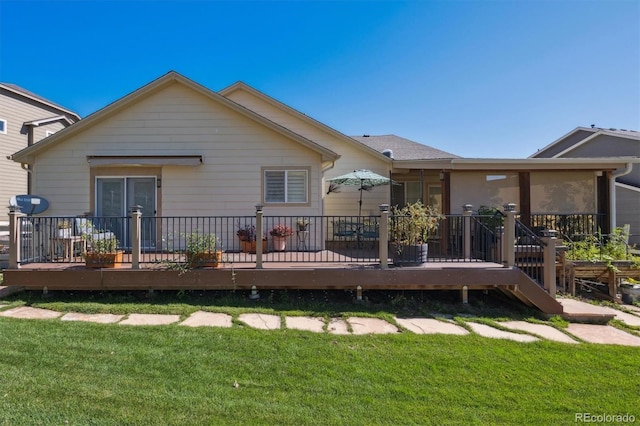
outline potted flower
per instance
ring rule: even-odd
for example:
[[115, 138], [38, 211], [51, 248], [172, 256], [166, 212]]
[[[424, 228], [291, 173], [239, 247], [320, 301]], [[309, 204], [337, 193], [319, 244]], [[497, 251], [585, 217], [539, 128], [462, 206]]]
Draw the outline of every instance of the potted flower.
[[445, 217], [437, 211], [433, 206], [424, 206], [420, 200], [400, 208], [396, 206], [392, 208], [391, 215], [389, 221], [390, 240], [392, 247], [391, 251], [394, 264], [401, 265], [418, 265], [427, 262], [428, 248], [427, 241], [432, 236], [436, 234], [441, 220]]
[[255, 236], [256, 230], [255, 226], [251, 225], [247, 225], [241, 226], [238, 223], [238, 228], [239, 228], [236, 234], [239, 238], [240, 241], [255, 241]]
[[188, 267], [192, 268], [203, 267], [211, 267], [215, 268], [219, 266], [222, 258], [222, 250], [219, 250], [219, 240], [216, 234], [210, 234], [192, 233], [186, 236], [186, 249], [185, 254]]
[[[257, 241], [256, 229], [254, 225], [247, 225], [241, 226], [238, 223], [238, 230], [236, 233], [240, 240], [243, 253], [256, 253], [256, 239]], [[266, 247], [267, 241], [266, 236], [262, 236], [262, 242], [263, 252], [266, 252]]]
[[117, 250], [118, 245], [118, 241], [116, 237], [112, 235], [102, 235], [97, 238], [87, 238], [88, 242], [87, 252], [85, 254], [85, 266], [92, 268], [114, 268], [120, 265], [122, 262], [123, 250]]
[[307, 231], [310, 222], [308, 218], [297, 218], [296, 222], [297, 230], [298, 231]]
[[286, 242], [288, 237], [290, 237], [293, 233], [292, 229], [286, 225], [282, 224], [276, 224], [270, 232], [270, 234], [273, 238], [273, 245], [275, 251], [284, 251], [286, 247]]

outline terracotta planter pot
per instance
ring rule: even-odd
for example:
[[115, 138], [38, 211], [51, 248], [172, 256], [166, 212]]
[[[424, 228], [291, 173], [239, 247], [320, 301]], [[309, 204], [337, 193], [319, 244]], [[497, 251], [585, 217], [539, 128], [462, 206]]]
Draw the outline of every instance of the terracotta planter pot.
[[118, 251], [113, 253], [107, 253], [87, 252], [85, 256], [85, 265], [90, 268], [113, 268], [118, 267], [122, 263], [123, 253], [122, 251]]
[[[255, 241], [241, 241], [242, 252], [247, 253], [256, 253], [257, 249], [257, 242]], [[262, 244], [262, 252], [266, 254], [267, 248], [267, 241], [263, 239]]]
[[195, 253], [187, 252], [186, 256], [188, 260], [188, 266], [191, 268], [210, 267], [214, 268], [218, 268], [221, 262], [222, 258], [222, 251], [216, 251], [212, 252], [203, 252]]
[[287, 237], [275, 236], [273, 236], [273, 250], [276, 251], [285, 251], [286, 247]]

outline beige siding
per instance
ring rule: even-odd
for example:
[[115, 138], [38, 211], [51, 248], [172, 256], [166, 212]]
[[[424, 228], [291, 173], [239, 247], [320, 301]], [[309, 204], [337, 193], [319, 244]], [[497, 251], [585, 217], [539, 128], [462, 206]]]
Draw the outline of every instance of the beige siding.
[[[389, 176], [390, 165], [370, 154], [366, 151], [355, 147], [331, 134], [288, 113], [243, 90], [236, 90], [227, 97], [232, 100], [307, 138], [328, 148], [338, 153], [341, 157], [334, 166], [324, 173], [325, 180], [334, 177], [359, 169], [366, 168], [384, 176]], [[357, 187], [341, 186], [340, 193], [325, 194], [328, 188], [328, 182], [324, 184], [324, 215], [357, 215], [359, 194]], [[370, 192], [364, 192], [362, 209], [363, 215], [379, 215], [379, 205], [383, 203], [389, 203], [389, 186], [375, 187]]]
[[630, 235], [629, 243], [632, 244], [640, 245], [640, 191], [631, 189], [616, 184], [616, 222], [617, 226], [621, 227], [627, 224], [630, 225]]
[[[44, 108], [29, 100], [4, 91], [0, 89], [0, 118], [7, 121], [7, 134], [0, 133], [0, 205], [7, 206], [11, 196], [26, 193], [27, 189], [27, 172], [21, 168], [20, 164], [6, 158], [27, 146], [27, 129], [22, 124], [29, 121], [60, 115], [60, 112], [50, 108]], [[35, 141], [44, 138], [45, 127], [50, 130], [65, 127], [61, 124], [57, 123], [37, 129]]]
[[462, 213], [462, 205], [469, 203], [473, 205], [474, 210], [482, 206], [494, 207], [502, 209], [505, 203], [519, 203], [519, 184], [518, 173], [512, 172], [451, 172], [451, 213], [457, 214]]
[[592, 213], [596, 211], [596, 178], [595, 173], [591, 172], [569, 171], [565, 172], [531, 172], [531, 213]]
[[310, 205], [299, 207], [265, 207], [265, 214], [310, 215], [321, 215], [320, 155], [294, 141], [288, 139], [204, 96], [176, 83], [146, 98], [100, 123], [44, 152], [38, 157], [35, 168], [37, 191], [50, 198], [50, 214], [75, 214], [95, 210], [90, 201], [90, 188], [94, 184], [89, 177], [88, 155], [172, 155], [199, 154], [204, 156], [204, 164], [196, 167], [162, 166], [162, 205], [158, 207], [163, 216], [180, 215], [252, 215], [255, 211], [255, 205], [261, 202], [262, 186], [261, 166], [292, 166], [309, 168], [311, 183]]

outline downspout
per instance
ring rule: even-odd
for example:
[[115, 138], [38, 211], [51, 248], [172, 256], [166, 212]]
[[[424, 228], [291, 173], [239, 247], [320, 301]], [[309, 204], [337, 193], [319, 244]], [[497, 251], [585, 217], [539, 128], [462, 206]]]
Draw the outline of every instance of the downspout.
[[617, 224], [616, 215], [617, 215], [616, 206], [616, 198], [615, 183], [617, 178], [627, 175], [631, 172], [633, 167], [633, 163], [627, 163], [625, 169], [619, 172], [613, 172], [609, 181], [610, 208], [610, 227], [611, 233], [616, 228]]
[[32, 180], [31, 178], [32, 170], [29, 165], [25, 163], [21, 163], [21, 168], [27, 172], [27, 195], [31, 195]]
[[[21, 162], [21, 168], [27, 171], [27, 194], [30, 195], [32, 194], [32, 171], [29, 165]], [[28, 130], [27, 135], [27, 147], [33, 146], [34, 142], [34, 125], [27, 125]]]

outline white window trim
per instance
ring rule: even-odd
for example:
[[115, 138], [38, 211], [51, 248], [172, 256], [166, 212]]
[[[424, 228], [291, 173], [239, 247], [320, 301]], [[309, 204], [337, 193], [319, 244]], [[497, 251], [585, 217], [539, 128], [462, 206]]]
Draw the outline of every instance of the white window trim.
[[[263, 190], [262, 199], [264, 205], [273, 206], [283, 205], [290, 206], [298, 205], [299, 206], [308, 206], [310, 203], [310, 195], [311, 191], [310, 182], [310, 167], [262, 167], [262, 192]], [[269, 202], [266, 198], [266, 172], [285, 172], [285, 202]], [[306, 201], [302, 202], [297, 201], [293, 202], [287, 201], [288, 196], [287, 187], [287, 176], [289, 172], [305, 172], [305, 180], [306, 187], [305, 191]]]
[[48, 130], [46, 130], [45, 133], [45, 137], [48, 137], [56, 133], [56, 131]]
[[8, 127], [7, 120], [5, 119], [0, 119], [0, 122], [4, 123], [2, 130], [0, 130], [0, 134], [7, 134], [7, 125]]

